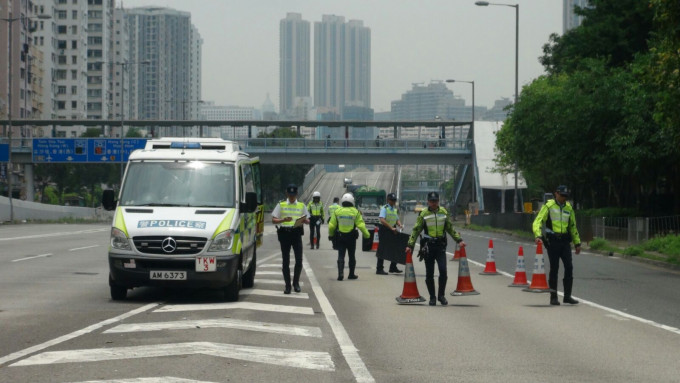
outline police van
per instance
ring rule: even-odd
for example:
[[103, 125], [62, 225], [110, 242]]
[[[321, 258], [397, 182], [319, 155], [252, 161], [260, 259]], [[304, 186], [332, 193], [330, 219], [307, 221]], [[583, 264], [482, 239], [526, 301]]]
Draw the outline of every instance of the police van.
[[223, 288], [226, 301], [237, 301], [241, 287], [253, 287], [256, 269], [256, 248], [261, 244], [264, 225], [259, 160], [240, 150], [237, 143], [216, 138], [161, 138], [148, 140], [144, 149], [136, 150], [130, 155], [121, 189], [116, 201], [113, 190], [104, 190], [102, 201], [105, 210], [115, 210], [111, 232], [108, 256], [110, 293], [113, 300], [126, 299], [128, 289], [143, 286], [158, 286], [188, 288]]

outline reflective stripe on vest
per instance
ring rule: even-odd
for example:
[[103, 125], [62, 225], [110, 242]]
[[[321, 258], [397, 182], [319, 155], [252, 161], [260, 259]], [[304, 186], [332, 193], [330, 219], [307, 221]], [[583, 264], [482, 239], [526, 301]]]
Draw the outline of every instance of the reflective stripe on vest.
[[304, 203], [298, 201], [297, 203], [291, 204], [286, 200], [279, 203], [281, 210], [280, 218], [283, 219], [287, 217], [291, 217], [294, 219], [288, 222], [281, 222], [281, 226], [290, 227], [294, 226], [296, 219], [302, 216], [304, 209]]
[[426, 224], [427, 231], [427, 235], [434, 238], [439, 238], [444, 237], [446, 220], [448, 219], [448, 215], [443, 213], [440, 209], [436, 212], [427, 211], [430, 213], [423, 216], [424, 221]]
[[342, 233], [349, 233], [354, 229], [355, 225], [356, 216], [361, 213], [354, 207], [341, 207], [335, 212], [338, 225], [337, 230]]
[[321, 216], [323, 212], [323, 203], [316, 203], [310, 202], [308, 206], [308, 210], [311, 216]]
[[393, 207], [388, 204], [389, 205], [385, 205], [386, 214], [385, 219], [391, 227], [395, 226], [398, 220], [398, 213], [397, 209]]
[[561, 207], [556, 203], [549, 207], [549, 213], [552, 227], [550, 229], [555, 233], [561, 234], [568, 233], [568, 226], [570, 217], [572, 213], [571, 208], [570, 210], [566, 204], [564, 207]]

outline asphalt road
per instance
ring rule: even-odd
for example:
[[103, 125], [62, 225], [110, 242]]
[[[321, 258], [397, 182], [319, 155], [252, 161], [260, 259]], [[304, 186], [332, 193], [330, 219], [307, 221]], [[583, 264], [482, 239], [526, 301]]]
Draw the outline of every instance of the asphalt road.
[[[320, 250], [305, 249], [302, 293], [283, 296], [280, 272], [280, 254], [272, 226], [267, 224], [264, 244], [258, 251], [258, 265], [255, 288], [244, 290], [238, 303], [223, 304], [220, 292], [136, 288], [125, 302], [111, 302], [107, 284], [108, 225], [92, 225], [13, 225], [0, 227], [0, 382], [233, 382], [237, 381], [320, 382], [453, 382], [542, 382], [550, 380], [565, 382], [674, 382], [680, 375], [677, 356], [680, 346], [680, 306], [677, 295], [680, 279], [678, 273], [620, 259], [584, 253], [576, 258], [574, 295], [586, 301], [576, 306], [548, 306], [548, 295], [527, 293], [507, 286], [512, 280], [518, 247], [523, 244], [530, 278], [534, 249], [533, 244], [479, 232], [462, 231], [468, 246], [472, 281], [480, 296], [449, 297], [450, 306], [396, 305], [395, 298], [403, 291], [404, 275], [376, 276], [374, 253], [357, 252], [359, 280], [337, 282], [336, 254], [324, 240]], [[487, 257], [489, 237], [493, 238], [496, 267], [508, 275], [479, 276]], [[458, 263], [450, 261], [448, 292], [456, 288]], [[414, 262], [420, 294], [425, 294], [423, 264]], [[413, 215], [404, 217], [409, 230]]]

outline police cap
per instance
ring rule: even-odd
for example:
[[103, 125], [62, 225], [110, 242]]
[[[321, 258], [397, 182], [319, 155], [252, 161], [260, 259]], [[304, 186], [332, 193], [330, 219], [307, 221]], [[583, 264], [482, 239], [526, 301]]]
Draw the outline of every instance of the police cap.
[[428, 201], [437, 200], [438, 202], [439, 198], [439, 194], [436, 192], [430, 192], [427, 197]]
[[297, 185], [290, 183], [286, 188], [286, 193], [292, 195], [297, 195], [298, 191], [298, 189]]
[[396, 201], [397, 199], [397, 197], [395, 193], [390, 193], [387, 195], [387, 199], [389, 200]]
[[559, 185], [556, 190], [556, 192], [565, 197], [569, 197], [570, 193], [570, 191], [566, 185]]

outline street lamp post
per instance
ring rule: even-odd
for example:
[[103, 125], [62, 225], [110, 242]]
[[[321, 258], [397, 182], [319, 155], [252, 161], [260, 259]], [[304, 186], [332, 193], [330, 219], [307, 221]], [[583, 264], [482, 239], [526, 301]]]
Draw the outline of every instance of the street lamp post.
[[119, 62], [115, 62], [115, 65], [119, 65], [121, 68], [120, 99], [120, 125], [121, 129], [120, 136], [120, 159], [121, 163], [120, 167], [121, 179], [121, 187], [123, 179], [125, 163], [124, 160], [124, 104], [125, 82], [125, 72], [129, 64], [135, 64], [146, 65], [151, 62], [148, 60], [142, 60], [144, 61], [133, 62], [123, 61]]
[[[518, 100], [518, 52], [519, 30], [519, 4], [511, 4], [491, 3], [487, 1], [476, 1], [474, 5], [481, 6], [487, 6], [492, 5], [512, 7], [515, 8], [516, 19], [515, 38], [515, 91], [514, 104], [516, 108]], [[518, 165], [515, 160], [514, 169], [514, 191], [513, 208], [515, 212], [521, 211], [518, 205]]]
[[0, 20], [7, 22], [8, 26], [8, 107], [8, 111], [7, 115], [8, 119], [8, 131], [7, 133], [9, 148], [7, 169], [8, 191], [8, 196], [10, 208], [10, 223], [14, 220], [12, 193], [12, 110], [12, 50], [13, 52], [12, 25], [14, 21], [21, 20], [41, 19], [44, 20], [51, 19], [51, 16], [43, 14], [37, 16], [31, 17], [26, 16], [12, 17], [12, 13], [10, 10], [8, 18], [0, 18]]

